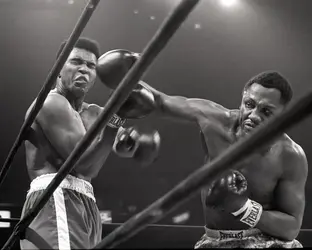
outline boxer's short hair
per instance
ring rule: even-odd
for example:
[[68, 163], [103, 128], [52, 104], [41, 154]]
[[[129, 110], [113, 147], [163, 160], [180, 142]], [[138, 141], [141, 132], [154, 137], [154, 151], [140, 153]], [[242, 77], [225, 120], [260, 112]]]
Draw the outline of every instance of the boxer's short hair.
[[252, 84], [256, 83], [261, 85], [266, 88], [274, 88], [280, 91], [281, 95], [281, 103], [285, 105], [289, 103], [292, 99], [293, 93], [292, 87], [288, 80], [278, 72], [276, 71], [265, 71], [251, 78], [245, 85], [243, 90], [246, 91]]
[[[96, 57], [98, 59], [100, 55], [100, 47], [97, 41], [91, 39], [86, 37], [79, 37], [74, 47], [75, 48], [77, 48], [84, 49], [94, 54]], [[57, 59], [67, 42], [67, 40], [64, 40], [61, 44], [57, 53]]]

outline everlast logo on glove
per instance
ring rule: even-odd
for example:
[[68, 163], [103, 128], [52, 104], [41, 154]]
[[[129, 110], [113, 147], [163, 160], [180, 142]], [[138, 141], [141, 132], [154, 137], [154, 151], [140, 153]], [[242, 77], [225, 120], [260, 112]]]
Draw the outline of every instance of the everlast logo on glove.
[[250, 200], [251, 204], [246, 211], [244, 215], [241, 219], [240, 221], [250, 226], [250, 227], [254, 227], [258, 222], [261, 216], [262, 212], [262, 208], [261, 204], [258, 203], [252, 200]]
[[111, 118], [109, 122], [108, 121], [108, 126], [112, 127], [113, 128], [118, 128], [120, 127], [125, 123], [126, 119], [124, 119], [115, 114], [111, 117]]
[[230, 233], [225, 233], [220, 231], [219, 233], [220, 235], [220, 240], [227, 239], [242, 239], [243, 237], [243, 231], [236, 233], [232, 232], [234, 233], [228, 232]]

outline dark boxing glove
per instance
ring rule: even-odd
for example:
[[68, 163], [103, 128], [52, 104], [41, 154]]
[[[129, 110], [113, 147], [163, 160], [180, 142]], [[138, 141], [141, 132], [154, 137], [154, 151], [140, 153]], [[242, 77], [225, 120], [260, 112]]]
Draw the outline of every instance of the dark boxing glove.
[[107, 87], [111, 89], [115, 89], [119, 84], [126, 74], [128, 72], [139, 57], [139, 54], [123, 49], [116, 49], [107, 52], [100, 56], [97, 63], [96, 68], [97, 74], [100, 79]]
[[243, 175], [239, 171], [235, 170], [236, 171], [229, 171], [218, 180], [212, 183], [212, 185], [208, 188], [205, 201], [207, 206], [215, 207], [230, 213], [239, 218], [240, 218], [240, 221], [250, 226], [250, 227], [254, 227], [258, 222], [261, 216], [262, 212], [262, 206], [258, 203], [254, 201], [249, 199], [247, 195], [247, 181]]
[[[139, 57], [139, 54], [132, 52], [128, 50], [119, 49], [109, 51], [101, 56], [98, 61], [96, 68], [98, 77], [100, 78], [101, 82], [111, 89], [115, 89]], [[138, 83], [128, 98], [123, 104], [117, 114], [118, 115], [123, 118], [136, 119], [145, 117], [153, 111], [155, 107], [155, 101], [153, 93], [149, 89], [142, 85], [143, 84]]]
[[140, 134], [134, 127], [130, 127], [122, 130], [117, 135], [113, 146], [113, 150], [118, 156], [126, 158], [132, 158], [137, 161], [144, 165], [148, 165], [155, 161], [158, 155], [160, 144], [160, 134], [156, 131], [150, 134]]
[[213, 182], [209, 187], [206, 194], [206, 205], [218, 208], [224, 210], [228, 212], [232, 212], [237, 210], [244, 205], [248, 198], [246, 194], [247, 192], [247, 182], [243, 175], [236, 171], [230, 171], [225, 174], [218, 180]]

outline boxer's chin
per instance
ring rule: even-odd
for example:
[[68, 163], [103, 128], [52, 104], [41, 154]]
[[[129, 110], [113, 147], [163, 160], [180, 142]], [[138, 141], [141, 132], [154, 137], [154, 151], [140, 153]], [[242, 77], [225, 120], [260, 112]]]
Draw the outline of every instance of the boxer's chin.
[[74, 85], [73, 90], [75, 94], [75, 96], [80, 97], [85, 95], [87, 91], [86, 87], [75, 86]]
[[254, 128], [250, 126], [246, 125], [242, 125], [241, 128], [241, 135], [244, 136], [250, 133]]
[[244, 132], [246, 133], [250, 133], [254, 128], [254, 127], [247, 124], [244, 124], [243, 127]]

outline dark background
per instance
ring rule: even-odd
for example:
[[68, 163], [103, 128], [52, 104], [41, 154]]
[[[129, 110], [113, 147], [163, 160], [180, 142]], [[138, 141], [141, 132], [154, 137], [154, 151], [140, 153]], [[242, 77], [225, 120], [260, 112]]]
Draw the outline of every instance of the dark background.
[[[239, 0], [240, 4], [232, 8], [222, 7], [219, 0], [202, 0], [144, 76], [144, 80], [156, 88], [169, 94], [183, 95], [189, 97], [207, 98], [230, 108], [237, 108], [240, 103], [242, 87], [248, 79], [264, 70], [276, 69], [287, 77], [293, 85], [295, 99], [310, 89], [310, 67], [312, 34], [311, 29], [312, 17], [311, 12], [312, 0]], [[2, 120], [0, 124], [0, 160], [3, 164], [23, 123], [24, 115], [29, 105], [38, 94], [46, 78], [54, 63], [56, 53], [61, 42], [70, 35], [87, 1], [83, 0], [0, 0], [0, 64], [1, 80], [0, 103]], [[123, 222], [163, 195], [203, 164], [203, 152], [200, 142], [199, 131], [196, 125], [171, 121], [151, 116], [136, 122], [141, 129], [148, 132], [156, 129], [161, 133], [162, 141], [159, 159], [149, 167], [143, 168], [130, 160], [120, 159], [112, 154], [98, 176], [93, 182], [99, 209], [112, 211], [113, 222]], [[121, 48], [141, 52], [169, 12], [179, 2], [176, 0], [101, 0], [82, 35], [97, 39], [101, 45], [102, 53], [115, 48]], [[29, 186], [29, 180], [26, 172], [24, 146], [22, 146], [15, 158], [7, 177], [0, 190], [0, 203], [12, 203], [21, 207]], [[160, 222], [164, 224], [174, 224], [172, 217], [187, 212], [191, 216], [181, 224], [188, 225], [204, 225], [200, 197], [196, 195]], [[304, 148], [309, 161], [312, 156], [310, 128], [312, 124], [311, 118], [310, 118], [288, 131], [289, 135]], [[87, 101], [104, 105], [108, 97], [108, 91], [98, 80], [96, 86], [87, 97]], [[309, 195], [312, 191], [312, 181], [310, 176], [306, 188], [306, 211], [302, 228], [311, 228], [312, 202]]]

